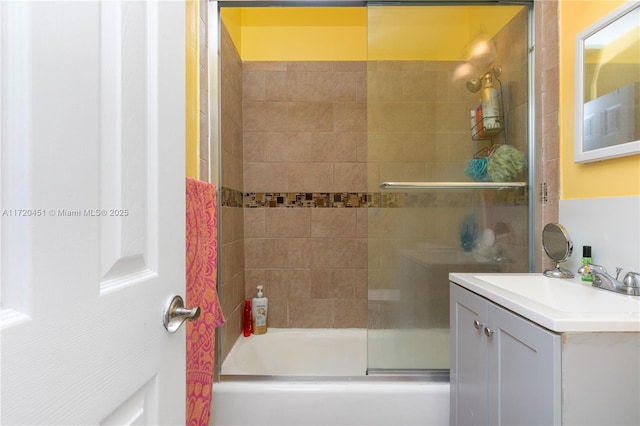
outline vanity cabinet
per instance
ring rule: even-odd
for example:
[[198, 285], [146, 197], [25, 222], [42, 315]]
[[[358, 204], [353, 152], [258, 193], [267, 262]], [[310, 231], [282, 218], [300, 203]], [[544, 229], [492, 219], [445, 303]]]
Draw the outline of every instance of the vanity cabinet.
[[552, 425], [561, 423], [561, 387], [560, 383], [561, 345], [561, 336], [535, 324], [451, 282], [450, 305], [451, 335], [451, 406], [451, 425]]
[[578, 280], [561, 280], [545, 277], [541, 274], [479, 274], [451, 273], [450, 277], [451, 373], [450, 425], [553, 425], [576, 426], [597, 425], [618, 426], [640, 425], [640, 299], [586, 286]]

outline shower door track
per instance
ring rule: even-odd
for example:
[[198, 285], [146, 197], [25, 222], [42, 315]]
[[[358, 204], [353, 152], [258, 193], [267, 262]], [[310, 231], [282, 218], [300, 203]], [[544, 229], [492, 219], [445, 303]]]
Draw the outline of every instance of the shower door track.
[[358, 375], [336, 376], [324, 375], [320, 376], [314, 375], [240, 375], [220, 374], [219, 381], [259, 381], [263, 382], [268, 381], [315, 382], [414, 382], [447, 383], [450, 381], [450, 373], [448, 369], [444, 370], [439, 369], [411, 370], [379, 369], [381, 370], [369, 370], [366, 375]]

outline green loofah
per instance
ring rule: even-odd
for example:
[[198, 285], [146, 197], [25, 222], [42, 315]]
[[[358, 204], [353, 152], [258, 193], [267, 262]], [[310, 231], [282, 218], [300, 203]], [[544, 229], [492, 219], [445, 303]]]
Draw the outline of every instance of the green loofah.
[[526, 163], [527, 161], [524, 153], [509, 145], [501, 145], [489, 156], [487, 164], [487, 173], [493, 182], [506, 182], [511, 180], [520, 174], [526, 167]]

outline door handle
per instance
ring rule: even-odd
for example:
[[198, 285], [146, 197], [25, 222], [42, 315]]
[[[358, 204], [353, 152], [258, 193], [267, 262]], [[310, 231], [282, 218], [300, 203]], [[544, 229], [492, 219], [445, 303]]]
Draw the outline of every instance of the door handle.
[[166, 330], [170, 333], [174, 333], [178, 330], [185, 320], [194, 321], [198, 319], [200, 315], [200, 308], [196, 307], [189, 309], [184, 308], [184, 302], [181, 296], [175, 295], [168, 299], [163, 311], [163, 323]]

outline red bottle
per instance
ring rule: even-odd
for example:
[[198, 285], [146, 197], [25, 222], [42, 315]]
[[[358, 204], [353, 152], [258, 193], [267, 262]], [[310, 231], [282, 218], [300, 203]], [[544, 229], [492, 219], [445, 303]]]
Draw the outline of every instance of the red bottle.
[[245, 300], [244, 314], [243, 321], [244, 336], [247, 337], [251, 336], [252, 330], [252, 318], [251, 301], [249, 300]]

